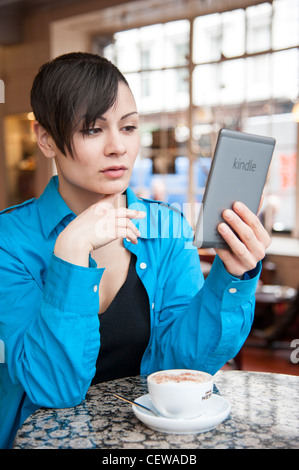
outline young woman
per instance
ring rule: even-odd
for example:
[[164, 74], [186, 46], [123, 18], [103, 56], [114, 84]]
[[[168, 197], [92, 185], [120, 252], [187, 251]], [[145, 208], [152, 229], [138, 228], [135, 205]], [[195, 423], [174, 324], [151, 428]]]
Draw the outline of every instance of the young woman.
[[33, 83], [31, 101], [36, 120], [34, 126], [38, 144], [45, 157], [55, 160], [58, 175], [52, 178], [41, 197], [2, 212], [0, 219], [0, 339], [4, 347], [4, 358], [0, 366], [0, 446], [9, 448], [21, 423], [39, 407], [72, 407], [83, 401], [90, 384], [136, 374], [148, 374], [158, 369], [187, 368], [205, 370], [213, 374], [228, 360], [236, 355], [250, 331], [254, 312], [254, 293], [269, 237], [256, 216], [240, 203], [224, 213], [225, 222], [218, 227], [231, 250], [219, 250], [208, 278], [204, 282], [197, 251], [192, 245], [192, 231], [181, 213], [155, 201], [139, 200], [128, 186], [139, 147], [138, 113], [134, 98], [124, 76], [106, 59], [88, 53], [71, 53], [60, 57], [42, 66]]

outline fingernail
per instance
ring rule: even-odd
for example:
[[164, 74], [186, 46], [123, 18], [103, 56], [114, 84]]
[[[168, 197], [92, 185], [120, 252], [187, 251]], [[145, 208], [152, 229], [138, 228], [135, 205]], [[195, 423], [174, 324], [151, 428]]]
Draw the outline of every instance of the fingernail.
[[218, 230], [222, 233], [224, 234], [228, 232], [227, 226], [226, 225], [221, 223], [218, 227]]
[[234, 205], [234, 208], [237, 210], [242, 210], [243, 206], [244, 205], [240, 202], [236, 202]]
[[233, 216], [233, 212], [230, 210], [228, 209], [224, 211], [223, 215], [225, 219], [231, 219]]

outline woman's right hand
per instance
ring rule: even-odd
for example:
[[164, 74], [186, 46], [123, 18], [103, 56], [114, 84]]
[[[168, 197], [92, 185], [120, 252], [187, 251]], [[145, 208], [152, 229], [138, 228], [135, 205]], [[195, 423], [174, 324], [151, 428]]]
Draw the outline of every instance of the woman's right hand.
[[107, 195], [99, 202], [92, 205], [78, 216], [61, 232], [56, 241], [54, 249], [54, 254], [58, 257], [70, 263], [88, 267], [89, 265], [89, 254], [93, 251], [117, 239], [126, 238], [136, 245], [140, 232], [132, 221], [132, 219], [140, 219], [146, 216], [146, 212], [121, 207], [115, 208], [114, 203], [117, 196], [113, 195]]

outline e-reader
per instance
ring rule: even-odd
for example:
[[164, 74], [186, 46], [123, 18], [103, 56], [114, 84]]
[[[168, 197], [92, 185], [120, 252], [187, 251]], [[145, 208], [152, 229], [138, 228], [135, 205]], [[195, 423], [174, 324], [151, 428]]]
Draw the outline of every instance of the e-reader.
[[222, 129], [219, 133], [216, 146], [209, 173], [194, 235], [194, 245], [200, 248], [227, 248], [227, 244], [217, 230], [219, 223], [223, 221], [222, 214], [225, 209], [232, 208], [235, 201], [242, 201], [252, 212], [257, 213], [275, 145], [275, 138], [250, 134], [226, 129]]

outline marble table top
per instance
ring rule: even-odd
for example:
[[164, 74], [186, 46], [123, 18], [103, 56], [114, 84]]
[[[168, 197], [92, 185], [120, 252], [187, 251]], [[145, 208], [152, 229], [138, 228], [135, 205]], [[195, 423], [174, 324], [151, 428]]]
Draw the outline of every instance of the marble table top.
[[252, 448], [299, 448], [299, 376], [243, 371], [219, 371], [214, 377], [216, 386], [220, 394], [229, 400], [231, 407], [230, 416], [213, 430], [204, 433], [183, 435], [158, 432], [151, 429], [137, 419], [132, 410], [131, 405], [116, 398], [111, 394], [116, 393], [134, 400], [147, 393], [146, 378], [141, 376], [122, 379], [91, 386], [84, 401], [76, 407], [67, 409], [40, 409], [28, 418], [17, 433], [14, 445], [15, 449], [31, 449], [35, 448], [54, 449], [66, 448], [87, 449], [91, 448], [112, 449], [149, 449]]

